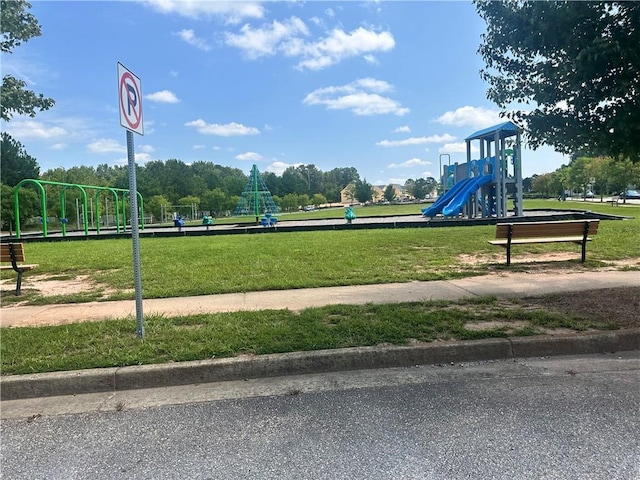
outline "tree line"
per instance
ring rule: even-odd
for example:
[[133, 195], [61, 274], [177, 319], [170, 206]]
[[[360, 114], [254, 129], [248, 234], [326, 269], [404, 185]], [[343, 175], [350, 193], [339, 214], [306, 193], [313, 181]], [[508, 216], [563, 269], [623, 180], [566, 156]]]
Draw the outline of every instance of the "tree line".
[[[189, 164], [177, 159], [170, 159], [165, 161], [155, 160], [136, 166], [137, 187], [144, 200], [144, 213], [160, 219], [164, 209], [168, 212], [180, 211], [189, 213], [194, 204], [197, 211], [216, 216], [228, 215], [235, 209], [248, 182], [248, 177], [241, 169], [200, 161]], [[281, 211], [296, 211], [302, 206], [341, 202], [341, 193], [347, 186], [352, 202], [368, 202], [374, 199], [374, 187], [360, 176], [355, 167], [341, 167], [325, 172], [312, 165], [289, 166], [280, 176], [270, 171], [261, 173], [263, 180]], [[41, 174], [37, 161], [28, 155], [20, 143], [2, 133], [2, 159], [3, 167], [0, 173], [2, 184], [2, 217], [5, 224], [13, 220], [13, 187], [26, 178], [62, 183], [129, 189], [128, 167], [101, 164], [96, 167], [88, 166], [75, 166], [69, 169], [55, 168]], [[20, 192], [21, 220], [40, 216], [40, 206], [36, 192], [28, 183]], [[427, 194], [427, 188], [434, 188], [435, 179], [407, 180], [406, 185], [409, 194], [422, 198]], [[58, 218], [61, 210], [58, 200], [60, 187], [46, 185], [49, 201], [47, 211], [50, 216]], [[65, 195], [68, 203], [67, 211], [73, 211], [75, 201], [80, 195], [79, 189], [67, 189]], [[390, 201], [394, 199], [395, 189], [391, 184], [385, 187], [385, 198], [391, 191]]]
[[610, 157], [593, 157], [575, 156], [568, 165], [564, 165], [552, 172], [533, 176], [527, 180], [527, 191], [546, 197], [556, 197], [563, 200], [566, 191], [576, 192], [583, 197], [590, 196], [599, 196], [601, 200], [608, 195], [618, 195], [626, 191], [628, 187], [640, 185], [640, 163], [634, 163], [628, 159], [614, 159]]

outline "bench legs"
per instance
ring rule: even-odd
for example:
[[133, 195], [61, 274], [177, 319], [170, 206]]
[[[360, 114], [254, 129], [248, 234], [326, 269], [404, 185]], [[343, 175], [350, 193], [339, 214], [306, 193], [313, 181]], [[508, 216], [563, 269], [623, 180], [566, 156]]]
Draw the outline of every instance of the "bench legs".
[[18, 273], [16, 287], [15, 296], [20, 296], [21, 294], [21, 290], [22, 276], [24, 271], [22, 270], [20, 270], [16, 273]]
[[507, 266], [509, 266], [511, 261], [511, 243], [513, 235], [513, 226], [514, 225], [510, 224], [508, 230], [508, 235], [506, 248], [507, 262]]

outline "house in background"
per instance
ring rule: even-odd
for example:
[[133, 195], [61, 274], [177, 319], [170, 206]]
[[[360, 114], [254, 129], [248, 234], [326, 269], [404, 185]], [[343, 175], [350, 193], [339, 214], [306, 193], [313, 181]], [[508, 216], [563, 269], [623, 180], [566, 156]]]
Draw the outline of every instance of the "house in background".
[[[349, 205], [355, 203], [359, 203], [355, 196], [355, 186], [352, 182], [341, 191], [341, 203], [344, 205]], [[372, 185], [372, 201], [375, 203], [385, 201], [384, 192], [387, 186], [388, 185]], [[399, 184], [392, 184], [394, 188], [394, 201], [400, 201], [414, 199], [409, 195], [408, 195], [404, 187]]]

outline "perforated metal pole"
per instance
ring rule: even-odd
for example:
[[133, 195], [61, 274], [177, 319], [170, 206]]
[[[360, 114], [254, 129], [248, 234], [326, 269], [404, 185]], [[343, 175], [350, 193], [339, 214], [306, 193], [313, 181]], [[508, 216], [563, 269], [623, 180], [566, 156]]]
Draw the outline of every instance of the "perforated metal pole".
[[144, 335], [142, 292], [139, 247], [139, 229], [137, 189], [134, 148], [133, 133], [127, 129], [127, 140], [128, 170], [129, 178], [129, 192], [131, 219], [131, 226], [133, 250], [134, 281], [135, 287], [136, 316], [137, 324], [136, 332], [138, 338], [142, 339]]

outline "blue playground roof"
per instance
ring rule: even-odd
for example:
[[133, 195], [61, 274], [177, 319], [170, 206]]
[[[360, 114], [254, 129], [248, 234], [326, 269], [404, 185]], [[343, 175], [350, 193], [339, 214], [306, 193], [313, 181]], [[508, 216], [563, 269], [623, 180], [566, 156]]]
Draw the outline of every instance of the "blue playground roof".
[[506, 122], [481, 130], [477, 131], [470, 136], [465, 139], [467, 141], [478, 139], [487, 140], [493, 140], [497, 131], [500, 139], [516, 135], [518, 128], [516, 125], [511, 122]]

